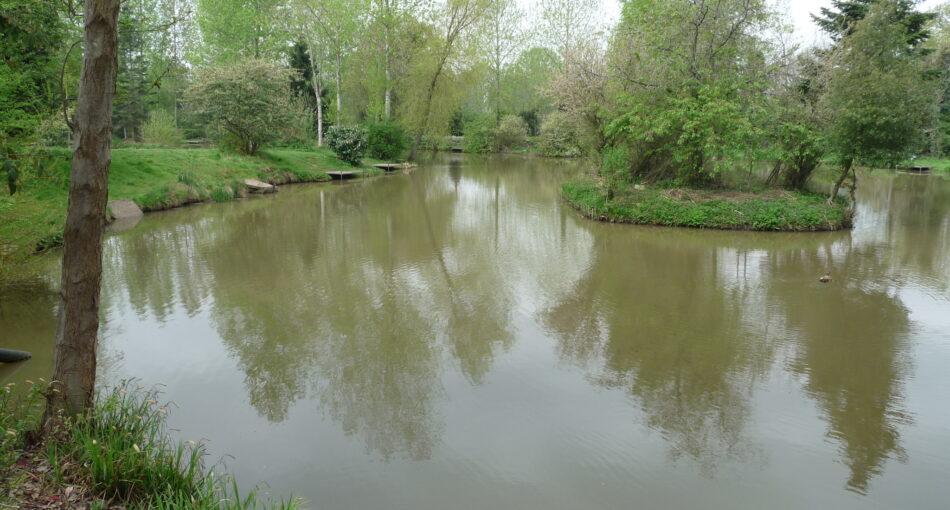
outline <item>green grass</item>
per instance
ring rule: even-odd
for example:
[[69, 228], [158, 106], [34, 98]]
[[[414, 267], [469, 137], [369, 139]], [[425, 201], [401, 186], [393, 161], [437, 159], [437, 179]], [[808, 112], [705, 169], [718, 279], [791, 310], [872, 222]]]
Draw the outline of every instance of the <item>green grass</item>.
[[563, 195], [568, 202], [588, 218], [612, 222], [717, 229], [770, 231], [817, 231], [842, 229], [851, 226], [846, 204], [839, 202], [828, 206], [824, 196], [774, 190], [766, 190], [748, 193], [726, 191], [650, 188], [638, 191], [630, 188], [616, 194], [613, 199], [608, 200], [598, 185], [592, 180], [571, 181], [563, 185]]
[[[258, 156], [250, 157], [208, 149], [114, 148], [109, 180], [109, 200], [132, 199], [145, 211], [165, 209], [201, 201], [227, 201], [243, 195], [243, 179], [254, 178], [278, 184], [297, 182], [316, 182], [329, 180], [328, 171], [352, 169], [349, 165], [341, 161], [328, 149], [301, 150], [281, 149], [266, 150]], [[66, 149], [50, 149], [39, 175], [24, 178], [20, 192], [11, 197], [0, 193], [0, 282], [13, 280], [13, 275], [27, 273], [24, 263], [38, 247], [55, 247], [61, 238], [65, 219], [71, 153]]]
[[921, 157], [912, 161], [908, 161], [901, 164], [899, 167], [920, 166], [929, 166], [935, 172], [950, 173], [950, 158]]
[[0, 440], [0, 472], [3, 476], [6, 503], [16, 507], [17, 497], [11, 490], [22, 486], [23, 480], [30, 479], [36, 494], [62, 494], [68, 486], [82, 495], [82, 502], [94, 505], [119, 504], [131, 509], [166, 509], [178, 508], [226, 510], [274, 509], [293, 510], [299, 507], [299, 501], [267, 500], [254, 489], [242, 494], [233, 476], [204, 469], [205, 445], [200, 443], [173, 441], [169, 439], [166, 424], [167, 405], [158, 404], [159, 393], [125, 383], [97, 396], [95, 406], [89, 413], [71, 421], [63, 432], [54, 434], [40, 445], [27, 449], [23, 439], [28, 431], [37, 428], [43, 407], [42, 386], [34, 385], [27, 395], [19, 397], [7, 387], [0, 397], [0, 422], [5, 428], [4, 439]]

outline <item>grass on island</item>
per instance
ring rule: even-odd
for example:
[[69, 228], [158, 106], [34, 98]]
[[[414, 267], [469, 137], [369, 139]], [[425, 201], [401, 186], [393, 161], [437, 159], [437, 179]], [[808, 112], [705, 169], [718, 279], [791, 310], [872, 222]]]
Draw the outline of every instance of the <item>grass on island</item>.
[[916, 159], [908, 161], [898, 166], [898, 168], [907, 168], [913, 166], [919, 166], [930, 167], [934, 172], [943, 173], [950, 173], [950, 159], [946, 158], [921, 157]]
[[[118, 148], [113, 150], [109, 181], [109, 200], [132, 199], [145, 211], [166, 209], [199, 201], [227, 201], [244, 195], [243, 180], [252, 178], [277, 184], [296, 182], [316, 182], [329, 180], [328, 171], [353, 169], [348, 164], [338, 159], [333, 152], [325, 148], [310, 150], [270, 149], [252, 157], [210, 149]], [[17, 194], [10, 196], [0, 192], [0, 281], [8, 279], [15, 266], [22, 266], [30, 253], [60, 244], [65, 221], [71, 152], [66, 149], [49, 149], [38, 175], [24, 179]]]
[[158, 404], [158, 391], [149, 391], [124, 383], [109, 391], [98, 395], [94, 409], [70, 423], [68, 428], [39, 444], [30, 444], [29, 436], [38, 426], [45, 402], [42, 385], [31, 385], [26, 395], [16, 391], [12, 384], [0, 389], [0, 482], [0, 505], [27, 510], [80, 508], [101, 509], [144, 509], [243, 510], [262, 509], [293, 510], [301, 507], [298, 500], [271, 500], [252, 489], [242, 495], [233, 476], [203, 468], [206, 449], [202, 443], [173, 441], [169, 439], [165, 420], [168, 407]]
[[632, 186], [615, 194], [609, 201], [600, 187], [594, 180], [571, 181], [563, 185], [563, 196], [575, 208], [589, 218], [612, 222], [715, 229], [771, 231], [814, 231], [837, 230], [851, 226], [846, 203], [839, 201], [829, 206], [825, 196], [780, 190], [733, 191], [725, 190], [675, 188], [666, 189], [648, 187], [639, 191]]

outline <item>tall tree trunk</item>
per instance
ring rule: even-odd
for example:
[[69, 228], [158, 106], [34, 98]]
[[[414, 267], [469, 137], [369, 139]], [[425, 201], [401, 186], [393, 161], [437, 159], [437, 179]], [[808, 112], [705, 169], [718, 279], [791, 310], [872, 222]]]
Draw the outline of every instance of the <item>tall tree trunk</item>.
[[323, 147], [323, 108], [321, 84], [318, 68], [316, 64], [316, 56], [313, 44], [308, 37], [308, 48], [310, 55], [311, 78], [314, 91], [317, 108], [318, 147]]
[[72, 159], [67, 217], [64, 235], [60, 317], [57, 333], [53, 379], [47, 400], [46, 431], [63, 414], [70, 416], [81, 413], [92, 405], [95, 386], [97, 341], [99, 322], [99, 300], [102, 265], [102, 244], [108, 188], [108, 175], [111, 157], [112, 106], [117, 74], [117, 23], [120, 0], [85, 0], [84, 31], [84, 57], [74, 127], [77, 143]]
[[336, 124], [342, 125], [342, 58], [340, 53], [338, 51], [336, 58], [335, 80], [336, 84]]
[[391, 82], [392, 78], [391, 65], [391, 40], [390, 29], [387, 25], [385, 36], [385, 110], [385, 117], [387, 121], [391, 120], [392, 112], [392, 87]]

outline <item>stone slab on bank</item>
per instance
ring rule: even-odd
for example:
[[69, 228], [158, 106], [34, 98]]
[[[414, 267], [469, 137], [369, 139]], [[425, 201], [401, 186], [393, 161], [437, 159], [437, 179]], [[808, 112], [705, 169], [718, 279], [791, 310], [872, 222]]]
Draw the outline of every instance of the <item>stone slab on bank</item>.
[[256, 179], [245, 179], [244, 184], [248, 189], [252, 193], [271, 193], [276, 192], [277, 188], [273, 185]]
[[112, 217], [117, 220], [141, 218], [144, 214], [140, 207], [133, 200], [116, 200], [108, 202], [108, 206], [111, 211]]

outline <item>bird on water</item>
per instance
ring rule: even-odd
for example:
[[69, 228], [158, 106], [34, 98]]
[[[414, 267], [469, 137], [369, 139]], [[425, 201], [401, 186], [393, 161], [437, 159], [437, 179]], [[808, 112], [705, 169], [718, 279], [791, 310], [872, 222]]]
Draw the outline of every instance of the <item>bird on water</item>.
[[826, 273], [818, 279], [822, 283], [828, 283], [832, 281], [832, 279], [830, 275], [830, 273]]

